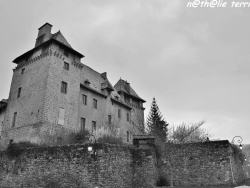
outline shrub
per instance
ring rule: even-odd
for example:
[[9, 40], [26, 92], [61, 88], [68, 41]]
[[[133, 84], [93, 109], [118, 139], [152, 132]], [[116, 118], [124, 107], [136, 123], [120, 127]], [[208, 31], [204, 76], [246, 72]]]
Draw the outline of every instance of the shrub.
[[86, 131], [74, 132], [69, 133], [69, 141], [70, 143], [68, 144], [81, 143], [82, 143], [86, 141], [87, 140], [87, 136], [91, 134], [89, 132], [88, 130], [84, 130]]
[[111, 135], [103, 135], [97, 139], [97, 142], [102, 143], [117, 144], [123, 144], [122, 139], [121, 137], [115, 137]]
[[157, 186], [169, 186], [170, 185], [167, 179], [163, 176], [159, 176], [156, 183]]
[[39, 144], [32, 143], [28, 141], [21, 141], [23, 142], [13, 143], [9, 144], [6, 150], [6, 153], [8, 157], [13, 158], [20, 156], [23, 151], [27, 148], [33, 147], [37, 147], [38, 145]]
[[58, 128], [53, 132], [48, 129], [40, 133], [41, 143], [47, 145], [52, 145], [56, 146], [61, 145], [65, 145], [78, 143], [82, 143], [86, 141], [86, 136], [90, 134], [89, 133], [86, 129], [86, 131], [82, 131], [76, 132], [68, 129], [62, 128]]

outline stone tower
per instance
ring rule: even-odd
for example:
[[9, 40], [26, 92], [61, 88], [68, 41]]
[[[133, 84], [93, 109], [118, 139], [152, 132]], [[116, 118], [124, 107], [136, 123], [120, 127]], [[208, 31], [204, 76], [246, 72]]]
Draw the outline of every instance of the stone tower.
[[[51, 34], [52, 25], [47, 23], [40, 27], [34, 48], [18, 57], [13, 62], [17, 64], [17, 66], [13, 71], [13, 76], [10, 90], [8, 106], [7, 106], [2, 134], [2, 137], [6, 140], [14, 139], [16, 141], [27, 139], [27, 140], [38, 141], [40, 132], [44, 129], [58, 124], [58, 116], [64, 116], [65, 109], [67, 111], [67, 115], [63, 119], [63, 124], [72, 129], [77, 123], [78, 101], [80, 82], [80, 74], [82, 66], [79, 60], [84, 56], [73, 49], [63, 36], [59, 30], [56, 34]], [[69, 68], [70, 63], [73, 65]]]

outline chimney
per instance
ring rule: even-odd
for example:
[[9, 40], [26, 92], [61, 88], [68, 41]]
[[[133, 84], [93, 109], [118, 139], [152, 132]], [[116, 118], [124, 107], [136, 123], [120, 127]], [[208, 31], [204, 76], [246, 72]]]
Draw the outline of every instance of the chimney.
[[107, 78], [107, 72], [104, 72], [101, 74], [106, 81]]
[[128, 93], [130, 93], [130, 82], [129, 84], [126, 80], [126, 86], [125, 87]]
[[39, 30], [37, 40], [36, 38], [36, 42], [35, 47], [50, 39], [51, 35], [51, 31], [52, 25], [48, 23], [46, 23], [37, 30]]

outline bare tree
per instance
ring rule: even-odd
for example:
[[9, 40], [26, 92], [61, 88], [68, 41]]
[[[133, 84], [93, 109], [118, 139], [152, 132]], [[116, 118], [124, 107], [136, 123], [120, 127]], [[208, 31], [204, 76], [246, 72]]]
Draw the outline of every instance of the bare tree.
[[198, 142], [205, 141], [211, 136], [208, 132], [208, 131], [200, 127], [205, 123], [205, 120], [202, 120], [196, 123], [190, 123], [188, 124], [183, 122], [182, 124], [175, 126], [173, 125], [169, 132], [170, 132], [169, 138], [169, 142], [170, 141], [174, 143], [179, 143]]
[[[99, 135], [100, 136], [105, 135], [109, 135], [115, 137], [120, 137], [120, 118], [116, 118], [118, 114], [114, 113], [108, 115], [103, 113], [99, 119], [98, 120], [98, 126], [97, 131]], [[109, 121], [109, 115], [111, 119]]]

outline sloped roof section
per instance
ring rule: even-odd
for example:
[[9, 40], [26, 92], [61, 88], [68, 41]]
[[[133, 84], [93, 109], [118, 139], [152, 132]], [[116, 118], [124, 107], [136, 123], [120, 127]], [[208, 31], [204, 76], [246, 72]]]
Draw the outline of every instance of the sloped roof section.
[[60, 42], [61, 43], [62, 43], [67, 46], [71, 48], [73, 48], [71, 46], [65, 38], [60, 31], [60, 29], [57, 33], [53, 34], [52, 33], [52, 37], [50, 37]]
[[114, 88], [119, 92], [123, 92], [129, 95], [131, 95], [131, 96], [140, 100], [143, 102], [147, 102], [138, 96], [138, 95], [130, 85], [127, 81], [121, 79], [115, 84]]
[[101, 84], [101, 89], [107, 89], [111, 91], [114, 91], [114, 89], [112, 85], [109, 81], [108, 79], [104, 79], [106, 80], [102, 83]]
[[3, 99], [0, 101], [0, 110], [1, 110], [7, 107], [8, 101], [9, 100]]
[[72, 52], [77, 54], [81, 58], [85, 56], [83, 55], [72, 48], [71, 46], [59, 30], [59, 31], [53, 34], [51, 34], [49, 40], [46, 41], [41, 43], [41, 44], [28, 51], [14, 59], [13, 62], [18, 64], [18, 62], [22, 59], [31, 55], [32, 55], [33, 52], [42, 46], [48, 45], [53, 42], [55, 42], [65, 47], [66, 49], [67, 47], [69, 51], [73, 51]]

